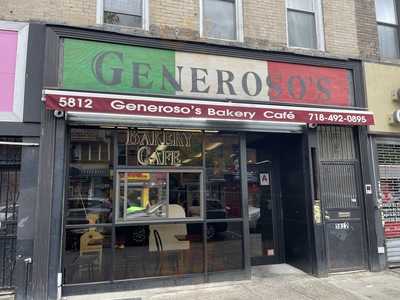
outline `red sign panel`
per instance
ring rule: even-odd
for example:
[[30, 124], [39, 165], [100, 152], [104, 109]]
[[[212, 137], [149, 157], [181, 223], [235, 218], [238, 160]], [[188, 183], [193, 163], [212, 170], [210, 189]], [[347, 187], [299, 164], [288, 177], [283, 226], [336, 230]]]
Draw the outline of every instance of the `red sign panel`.
[[351, 106], [353, 102], [353, 91], [349, 88], [352, 84], [351, 75], [350, 71], [343, 69], [291, 64], [287, 63], [268, 62], [269, 84], [269, 96], [271, 101], [308, 104], [332, 105], [343, 106]]
[[393, 238], [400, 237], [400, 222], [385, 222], [384, 230], [384, 234], [386, 238]]
[[229, 103], [205, 101], [190, 101], [119, 95], [71, 92], [63, 91], [46, 91], [46, 109], [75, 112], [110, 113], [114, 114], [138, 116], [189, 119], [224, 120], [229, 121], [279, 122], [348, 125], [370, 125], [374, 124], [373, 114], [365, 111], [325, 109], [248, 104]]

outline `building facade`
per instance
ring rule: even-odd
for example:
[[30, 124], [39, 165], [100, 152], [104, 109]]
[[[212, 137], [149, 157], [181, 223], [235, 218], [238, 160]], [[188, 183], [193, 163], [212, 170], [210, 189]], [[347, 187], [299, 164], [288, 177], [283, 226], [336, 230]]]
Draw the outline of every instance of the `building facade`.
[[0, 21], [0, 46], [2, 50], [0, 57], [0, 154], [0, 231], [1, 267], [0, 277], [1, 287], [7, 289], [13, 288], [17, 284], [24, 287], [27, 283], [25, 279], [26, 271], [30, 266], [30, 260], [24, 261], [24, 257], [33, 257], [33, 247], [35, 214], [38, 162], [40, 126], [40, 107], [35, 100], [41, 95], [44, 57], [44, 32], [42, 27], [23, 22]]
[[[38, 183], [29, 182], [38, 194], [33, 204], [20, 204], [20, 211], [27, 207], [32, 219], [30, 252], [18, 252], [21, 273], [31, 277], [30, 285], [16, 280], [17, 296], [22, 298], [53, 299], [72, 294], [250, 277], [251, 265], [288, 263], [319, 277], [334, 272], [364, 269], [374, 271], [383, 270], [396, 242], [395, 236], [383, 236], [382, 210], [391, 218], [394, 208], [381, 206], [378, 181], [377, 170], [389, 169], [372, 163], [380, 144], [378, 137], [382, 139], [380, 111], [387, 110], [373, 92], [387, 90], [373, 78], [388, 59], [382, 57], [382, 23], [377, 22], [375, 1], [264, 1], [254, 0], [154, 1], [140, 0], [124, 1], [92, 0], [84, 1], [34, 1], [24, 4], [6, 0], [0, 18], [6, 22], [24, 22], [36, 30], [37, 45], [30, 52], [39, 75], [31, 82], [36, 94], [29, 98], [32, 111], [41, 112], [40, 146], [31, 162], [36, 164]], [[27, 216], [18, 212], [20, 222]], [[385, 232], [397, 227], [392, 223]]]

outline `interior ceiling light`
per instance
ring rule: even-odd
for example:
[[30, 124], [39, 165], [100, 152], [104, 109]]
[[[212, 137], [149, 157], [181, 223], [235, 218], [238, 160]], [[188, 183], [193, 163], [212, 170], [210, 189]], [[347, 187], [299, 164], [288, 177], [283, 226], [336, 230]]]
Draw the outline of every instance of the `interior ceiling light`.
[[220, 142], [215, 142], [217, 143], [213, 143], [206, 147], [206, 150], [209, 151], [213, 150], [221, 146], [223, 144]]
[[219, 133], [219, 131], [217, 130], [204, 130], [205, 133]]

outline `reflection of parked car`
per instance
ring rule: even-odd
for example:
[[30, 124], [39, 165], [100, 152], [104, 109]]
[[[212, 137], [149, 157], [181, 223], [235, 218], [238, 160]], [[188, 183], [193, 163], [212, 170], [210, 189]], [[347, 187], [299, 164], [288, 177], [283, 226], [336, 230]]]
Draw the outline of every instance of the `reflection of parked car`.
[[88, 214], [96, 214], [101, 221], [110, 221], [111, 215], [112, 206], [108, 199], [106, 198], [91, 197], [85, 198], [78, 197], [74, 198], [68, 198], [68, 207], [66, 218], [67, 224], [89, 224]]
[[17, 203], [15, 206], [11, 205], [7, 206], [1, 206], [0, 209], [0, 221], [1, 223], [7, 221], [16, 220], [18, 209], [19, 205]]
[[[227, 210], [230, 208], [226, 207], [224, 208], [221, 203], [218, 199], [209, 199], [205, 202], [207, 203], [206, 211], [207, 219], [227, 219]], [[227, 222], [216, 222], [214, 223], [207, 223], [207, 237], [209, 240], [215, 238], [218, 233], [227, 231]], [[202, 231], [202, 224], [188, 224], [188, 234], [200, 234]]]
[[252, 206], [249, 205], [248, 207], [249, 221], [249, 226], [250, 230], [255, 230], [257, 227], [259, 222], [260, 216], [260, 208], [259, 208]]

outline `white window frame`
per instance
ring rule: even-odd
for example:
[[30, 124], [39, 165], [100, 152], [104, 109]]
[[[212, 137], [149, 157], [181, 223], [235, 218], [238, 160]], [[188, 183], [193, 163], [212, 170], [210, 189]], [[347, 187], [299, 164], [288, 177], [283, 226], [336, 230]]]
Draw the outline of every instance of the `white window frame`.
[[[96, 24], [99, 25], [103, 25], [120, 27], [133, 28], [139, 28], [140, 30], [140, 27], [132, 27], [121, 25], [104, 23], [104, 0], [97, 0], [96, 19]], [[142, 25], [141, 29], [149, 31], [149, 1], [151, 0], [141, 0], [143, 1], [142, 10]]]
[[203, 23], [204, 15], [204, 10], [203, 6], [204, 4], [204, 0], [199, 0], [199, 6], [200, 14], [199, 12], [200, 37], [203, 38], [218, 40], [233, 41], [243, 42], [244, 38], [243, 29], [243, 6], [242, 1], [244, 0], [232, 0], [235, 1], [236, 32], [236, 39], [232, 40], [228, 39], [224, 39], [212, 37], [205, 35]]
[[[288, 48], [299, 49], [304, 49], [308, 50], [312, 49], [316, 50], [325, 51], [325, 45], [324, 30], [323, 19], [322, 0], [313, 0], [314, 14], [315, 19], [317, 44], [317, 48], [309, 48], [294, 46], [290, 46], [289, 41], [289, 33], [288, 14], [288, 10], [291, 9], [288, 4], [288, 0], [285, 0], [286, 10], [286, 30], [287, 46]], [[309, 11], [305, 11], [303, 12], [308, 12], [309, 14]], [[297, 10], [300, 11], [302, 10]]]
[[379, 31], [378, 34], [378, 41], [379, 53], [380, 57], [384, 58], [385, 59], [400, 59], [400, 27], [399, 8], [400, 2], [395, 0], [393, 1], [394, 3], [394, 11], [396, 19], [397, 24], [384, 22], [378, 20], [377, 11], [377, 7], [376, 0], [374, 2], [375, 6], [375, 10], [377, 27], [377, 31], [378, 31], [378, 27], [379, 25], [387, 27], [395, 28], [397, 32], [398, 42], [399, 44], [397, 45], [398, 49], [398, 53], [397, 57], [387, 57], [383, 55], [382, 54], [382, 46], [379, 42], [380, 37], [379, 36]]
[[14, 84], [13, 104], [13, 108], [12, 112], [0, 112], [0, 122], [22, 122], [23, 120], [24, 101], [25, 95], [25, 79], [27, 54], [29, 27], [28, 23], [11, 22], [5, 21], [0, 21], [0, 30], [12, 31], [17, 32], [18, 36], [17, 45], [16, 62]]

